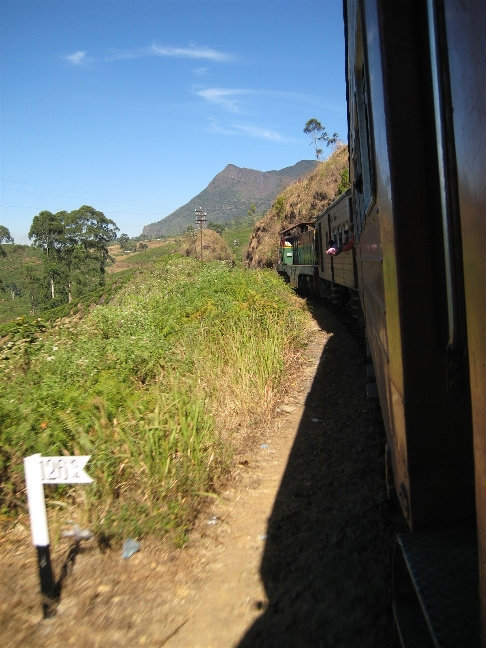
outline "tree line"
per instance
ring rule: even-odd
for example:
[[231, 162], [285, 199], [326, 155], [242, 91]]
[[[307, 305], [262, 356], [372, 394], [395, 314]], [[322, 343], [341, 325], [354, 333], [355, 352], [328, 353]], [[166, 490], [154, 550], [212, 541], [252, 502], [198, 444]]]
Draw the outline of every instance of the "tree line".
[[0, 226], [0, 255], [5, 257], [6, 253], [2, 245], [2, 243], [14, 243], [14, 240], [9, 231], [5, 226], [1, 225]]
[[[41, 251], [41, 267], [30, 265], [25, 269], [29, 275], [26, 279], [30, 287], [30, 309], [55, 307], [63, 303], [68, 303], [88, 291], [104, 285], [105, 281], [106, 266], [111, 259], [108, 247], [117, 237], [118, 228], [115, 222], [91, 206], [83, 205], [79, 209], [54, 213], [45, 210], [34, 216], [28, 235], [33, 247]], [[4, 257], [6, 252], [1, 243], [14, 243], [7, 228], [1, 226], [0, 235], [0, 252]]]
[[56, 294], [64, 301], [72, 302], [73, 292], [84, 291], [96, 285], [104, 285], [106, 266], [110, 257], [107, 245], [117, 238], [118, 228], [113, 220], [109, 219], [101, 212], [90, 206], [84, 205], [71, 212], [61, 211], [54, 214], [45, 210], [34, 217], [28, 236], [33, 242], [33, 246], [41, 249], [43, 253], [43, 277], [51, 299], [56, 301]]

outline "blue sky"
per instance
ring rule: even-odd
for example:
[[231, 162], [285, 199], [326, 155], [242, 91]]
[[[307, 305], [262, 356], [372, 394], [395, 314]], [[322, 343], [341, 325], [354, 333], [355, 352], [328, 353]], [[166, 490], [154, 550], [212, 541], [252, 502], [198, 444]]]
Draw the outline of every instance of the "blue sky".
[[137, 237], [145, 225], [163, 218], [195, 196], [229, 163], [263, 171], [280, 169], [315, 156], [308, 137], [302, 131], [307, 120], [314, 117], [343, 140], [347, 140], [344, 64], [344, 44], [341, 0], [2, 0], [0, 7], [2, 30], [1, 75], [1, 202], [0, 223], [8, 228], [17, 243], [29, 243], [27, 236], [33, 217], [41, 211], [72, 210], [88, 203], [116, 222], [121, 232]]

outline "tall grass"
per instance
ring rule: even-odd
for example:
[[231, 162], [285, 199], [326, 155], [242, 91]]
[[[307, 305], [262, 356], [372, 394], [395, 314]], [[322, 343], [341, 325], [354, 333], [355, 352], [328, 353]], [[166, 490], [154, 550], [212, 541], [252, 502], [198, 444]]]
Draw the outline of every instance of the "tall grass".
[[[193, 259], [172, 259], [159, 265], [152, 265], [131, 279], [108, 304], [98, 306], [84, 317], [76, 316], [51, 325], [32, 323], [27, 336], [20, 324], [5, 341], [0, 356], [0, 468], [2, 480], [2, 505], [5, 512], [15, 511], [23, 502], [22, 458], [37, 451], [45, 455], [92, 454], [88, 469], [95, 484], [84, 487], [83, 506], [91, 524], [106, 535], [140, 534], [167, 531], [181, 542], [203, 500], [230, 466], [232, 452], [250, 423], [262, 418], [275, 401], [289, 356], [294, 356], [302, 347], [309, 316], [292, 293], [273, 272], [251, 272], [218, 263], [201, 264]], [[55, 498], [65, 497], [75, 507], [79, 491], [63, 489]]]

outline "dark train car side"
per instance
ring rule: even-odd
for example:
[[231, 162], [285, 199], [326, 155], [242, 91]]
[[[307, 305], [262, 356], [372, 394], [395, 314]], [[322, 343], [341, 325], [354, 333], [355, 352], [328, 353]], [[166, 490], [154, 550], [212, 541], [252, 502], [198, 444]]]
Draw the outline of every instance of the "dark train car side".
[[358, 290], [358, 281], [357, 277], [353, 214], [351, 200], [351, 194], [349, 190], [344, 193], [317, 218], [315, 223], [317, 247], [317, 268], [318, 284], [317, 289], [320, 295], [327, 297], [336, 302], [344, 301]]
[[358, 283], [356, 268], [356, 254], [354, 248], [354, 228], [351, 204], [351, 191], [346, 191], [313, 222], [296, 223], [280, 233], [280, 257], [276, 270], [295, 288], [328, 298], [335, 302], [347, 301], [352, 293], [357, 293]]
[[278, 273], [286, 279], [293, 287], [302, 289], [307, 288], [312, 291], [314, 288], [316, 272], [316, 232], [314, 222], [301, 222], [293, 225], [280, 233], [280, 255], [277, 267]]
[[398, 537], [394, 563], [394, 610], [403, 646], [480, 646], [479, 615], [483, 617], [483, 647], [486, 643], [486, 436], [485, 410], [486, 388], [486, 6], [484, 2], [459, 3], [452, 0], [429, 0], [424, 3], [387, 3], [376, 0], [345, 0], [346, 69], [351, 180], [359, 289], [387, 435], [396, 492], [411, 532]]

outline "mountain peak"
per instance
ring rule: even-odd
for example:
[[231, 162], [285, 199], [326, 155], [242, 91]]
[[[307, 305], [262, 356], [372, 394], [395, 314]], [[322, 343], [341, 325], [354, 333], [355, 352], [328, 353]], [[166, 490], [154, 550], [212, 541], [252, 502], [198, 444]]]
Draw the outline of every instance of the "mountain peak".
[[230, 163], [210, 181], [206, 188], [184, 205], [161, 220], [143, 227], [143, 234], [156, 237], [162, 235], [175, 235], [181, 233], [190, 225], [194, 224], [194, 210], [201, 206], [206, 211], [208, 220], [221, 224], [245, 218], [251, 205], [255, 205], [257, 212], [266, 212], [278, 194], [288, 185], [298, 179], [309, 174], [315, 169], [317, 162], [310, 160], [302, 160], [294, 165], [280, 170], [262, 171], [239, 167]]

